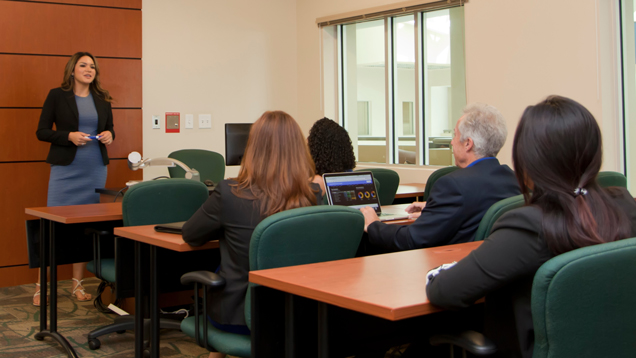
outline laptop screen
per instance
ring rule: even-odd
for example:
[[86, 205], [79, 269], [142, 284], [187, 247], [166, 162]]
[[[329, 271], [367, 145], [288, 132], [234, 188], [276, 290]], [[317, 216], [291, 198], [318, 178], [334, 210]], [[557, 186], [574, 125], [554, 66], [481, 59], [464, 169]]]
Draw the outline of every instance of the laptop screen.
[[373, 177], [371, 172], [352, 172], [348, 173], [332, 173], [324, 174], [323, 177], [330, 205], [342, 205], [358, 209], [367, 206], [372, 207], [377, 213], [381, 212], [380, 206]]

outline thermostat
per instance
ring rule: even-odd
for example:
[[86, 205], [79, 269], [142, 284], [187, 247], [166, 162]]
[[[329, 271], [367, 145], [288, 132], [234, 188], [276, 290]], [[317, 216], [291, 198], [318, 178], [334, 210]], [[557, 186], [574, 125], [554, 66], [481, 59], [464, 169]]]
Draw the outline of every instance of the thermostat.
[[180, 113], [178, 112], [167, 112], [165, 113], [166, 133], [179, 133], [180, 131]]

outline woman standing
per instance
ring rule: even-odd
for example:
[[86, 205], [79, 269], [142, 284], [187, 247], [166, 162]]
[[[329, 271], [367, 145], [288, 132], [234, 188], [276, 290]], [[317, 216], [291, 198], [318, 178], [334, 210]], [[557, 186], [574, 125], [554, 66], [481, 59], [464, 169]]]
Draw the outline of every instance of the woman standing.
[[[51, 166], [48, 191], [47, 206], [60, 206], [99, 203], [99, 194], [95, 193], [95, 188], [104, 187], [107, 175], [108, 154], [105, 146], [111, 144], [114, 139], [113, 120], [111, 104], [112, 98], [107, 90], [103, 89], [100, 84], [100, 72], [95, 57], [87, 52], [78, 52], [71, 57], [66, 66], [61, 87], [52, 89], [49, 93], [43, 107], [36, 134], [39, 140], [51, 143], [47, 161]], [[86, 293], [81, 283], [87, 263], [75, 263], [73, 267], [73, 279], [74, 283], [73, 294], [79, 301], [89, 301], [92, 295]], [[40, 306], [40, 289], [34, 294], [33, 305]]]

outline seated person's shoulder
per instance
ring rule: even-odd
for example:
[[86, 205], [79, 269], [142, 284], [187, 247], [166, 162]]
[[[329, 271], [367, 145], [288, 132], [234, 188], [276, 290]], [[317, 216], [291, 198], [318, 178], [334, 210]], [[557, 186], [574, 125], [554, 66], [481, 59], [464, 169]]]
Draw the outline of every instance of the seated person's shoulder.
[[542, 227], [543, 213], [539, 208], [533, 205], [529, 205], [514, 209], [502, 215], [495, 223], [492, 230], [493, 232], [502, 229], [519, 229], [539, 233]]

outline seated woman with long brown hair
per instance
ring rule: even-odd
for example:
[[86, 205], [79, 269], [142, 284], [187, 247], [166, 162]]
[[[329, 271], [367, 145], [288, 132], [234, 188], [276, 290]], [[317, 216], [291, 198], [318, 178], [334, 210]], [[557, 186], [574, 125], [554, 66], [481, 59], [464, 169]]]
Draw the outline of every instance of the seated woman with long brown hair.
[[248, 286], [249, 258], [250, 241], [254, 228], [265, 218], [273, 214], [295, 208], [310, 206], [322, 202], [319, 186], [310, 182], [315, 174], [314, 165], [301, 129], [294, 119], [286, 113], [281, 111], [266, 112], [252, 125], [238, 177], [221, 181], [204, 204], [183, 226], [183, 239], [192, 246], [199, 246], [211, 240], [219, 240], [221, 263], [218, 274], [225, 278], [226, 284], [223, 290], [212, 293], [211, 299], [207, 302], [210, 322], [217, 328], [234, 333], [249, 334], [244, 315], [245, 298]]
[[582, 247], [619, 240], [636, 236], [636, 204], [631, 194], [624, 188], [601, 188], [596, 181], [602, 162], [602, 144], [599, 126], [590, 112], [577, 102], [564, 97], [550, 96], [545, 100], [525, 110], [516, 131], [513, 146], [513, 159], [516, 176], [526, 200], [526, 206], [506, 213], [496, 222], [490, 235], [479, 248], [449, 269], [431, 271], [428, 276], [427, 295], [432, 303], [450, 309], [469, 307], [477, 300], [486, 296], [484, 331], [497, 345], [499, 357], [531, 357], [533, 353], [534, 334], [530, 303], [533, 277], [540, 266], [552, 257]]

